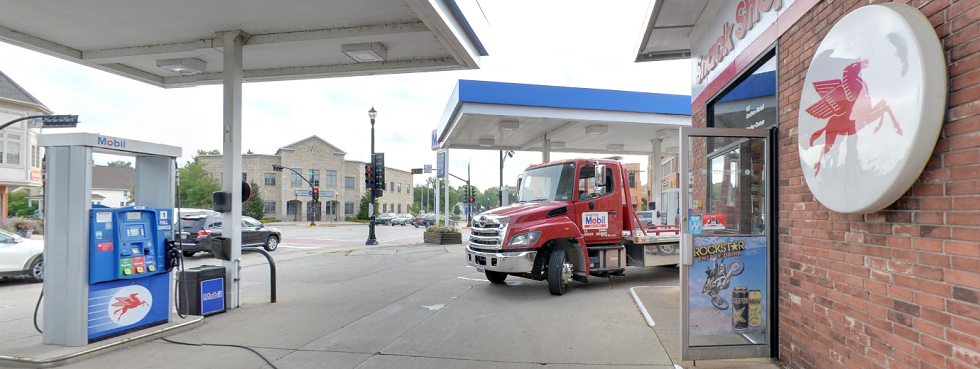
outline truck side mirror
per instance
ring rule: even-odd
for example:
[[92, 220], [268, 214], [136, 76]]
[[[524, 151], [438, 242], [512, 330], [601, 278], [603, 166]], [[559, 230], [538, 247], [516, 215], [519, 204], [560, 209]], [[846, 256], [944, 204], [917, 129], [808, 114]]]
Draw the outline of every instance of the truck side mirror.
[[606, 193], [606, 171], [606, 165], [599, 164], [595, 166], [594, 176], [595, 182], [595, 190], [598, 195], [602, 195]]

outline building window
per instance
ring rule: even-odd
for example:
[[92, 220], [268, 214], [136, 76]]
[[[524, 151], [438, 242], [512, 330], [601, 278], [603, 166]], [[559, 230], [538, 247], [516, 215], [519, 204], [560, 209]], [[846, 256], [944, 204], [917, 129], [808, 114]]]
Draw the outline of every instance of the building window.
[[265, 213], [268, 214], [275, 214], [276, 212], [276, 202], [274, 201], [266, 201], [265, 204]]
[[355, 205], [354, 202], [345, 202], [345, 214], [352, 215], [355, 213], [354, 208]]
[[129, 195], [129, 191], [128, 190], [124, 190], [123, 192], [123, 196], [126, 197], [130, 196]]
[[31, 147], [31, 151], [32, 167], [39, 167], [39, 149], [37, 145], [32, 145]]
[[318, 188], [320, 187], [320, 170], [315, 169], [311, 169], [310, 172], [310, 178], [309, 178], [313, 185], [313, 187]]
[[274, 173], [266, 173], [264, 176], [264, 185], [267, 186], [276, 186], [276, 174]]
[[397, 184], [397, 192], [400, 193], [401, 193], [402, 187], [400, 182], [398, 183]]
[[337, 187], [337, 171], [333, 170], [327, 170], [326, 172], [325, 170], [326, 180], [326, 187], [329, 188], [333, 188]]
[[297, 214], [297, 206], [295, 206], [299, 203], [295, 201], [289, 201], [291, 202], [287, 202], [287, 215]]
[[395, 191], [395, 186], [393, 181], [390, 182], [389, 191]]
[[387, 211], [387, 203], [383, 203], [383, 211], [381, 212], [386, 213]]
[[[0, 163], [4, 163], [14, 165], [20, 165], [20, 134], [11, 134], [7, 133], [0, 136], [4, 138], [2, 141], [2, 147], [0, 147]], [[6, 156], [2, 155], [5, 151]]]
[[355, 188], [355, 178], [353, 177], [345, 177], [345, 188], [351, 189]]
[[247, 173], [243, 172], [242, 175], [242, 180], [243, 182], [247, 182]]
[[126, 205], [126, 203], [124, 202], [120, 202], [120, 205], [119, 206], [121, 207]]
[[302, 187], [303, 185], [303, 181], [299, 174], [298, 174], [294, 172], [292, 173], [291, 174], [291, 186], [294, 187]]
[[401, 208], [402, 210], [401, 204], [398, 204], [397, 209], [398, 209], [398, 213], [401, 213]]
[[628, 173], [629, 187], [634, 189], [637, 188], [635, 179], [636, 175], [636, 172], [630, 172]]

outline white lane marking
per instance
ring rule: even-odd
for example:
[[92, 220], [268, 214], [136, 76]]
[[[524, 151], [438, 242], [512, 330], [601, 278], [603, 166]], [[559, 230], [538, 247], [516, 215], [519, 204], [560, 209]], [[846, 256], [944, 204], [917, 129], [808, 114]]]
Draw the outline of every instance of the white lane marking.
[[488, 280], [482, 279], [477, 279], [462, 277], [460, 275], [459, 279], [469, 280], [476, 281], [486, 282]]
[[436, 311], [441, 309], [445, 307], [447, 305], [443, 304], [435, 304], [437, 305], [427, 306], [423, 305], [421, 306], [428, 309], [431, 311]]
[[[655, 326], [655, 323], [650, 316], [645, 307], [636, 294], [634, 290], [635, 288], [644, 287], [650, 287], [648, 286], [638, 286], [630, 288], [630, 293], [632, 297], [637, 305], [642, 315], [646, 321], [649, 327]], [[660, 287], [667, 287], [665, 286], [657, 286]]]
[[277, 246], [287, 248], [307, 249], [316, 249], [323, 248], [323, 246], [318, 247], [302, 246], [294, 246], [288, 245], [280, 244]]

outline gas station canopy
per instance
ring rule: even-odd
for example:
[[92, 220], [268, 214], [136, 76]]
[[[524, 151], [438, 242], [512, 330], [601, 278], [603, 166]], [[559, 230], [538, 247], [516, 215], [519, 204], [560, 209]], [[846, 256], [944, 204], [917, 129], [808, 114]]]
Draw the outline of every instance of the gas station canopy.
[[655, 0], [651, 2], [650, 17], [646, 22], [635, 62], [680, 59], [691, 58], [691, 46], [707, 28], [707, 24], [698, 24], [699, 19], [712, 19], [724, 2], [722, 1], [700, 0]]
[[508, 83], [460, 80], [449, 101], [433, 137], [433, 148], [491, 150], [544, 151], [545, 141], [550, 142], [550, 152], [564, 152], [627, 155], [652, 155], [652, 139], [674, 138], [663, 142], [663, 150], [668, 151], [677, 147], [677, 127], [690, 126], [690, 96]]
[[488, 54], [478, 35], [485, 36], [488, 23], [476, 0], [334, 0], [328, 1], [198, 0], [64, 1], [37, 0], [33, 1], [0, 1], [0, 40], [50, 55], [161, 87], [179, 87], [222, 83], [223, 41], [217, 32], [242, 31], [248, 35], [244, 43], [243, 76], [244, 81], [264, 81], [479, 68], [479, 56]]

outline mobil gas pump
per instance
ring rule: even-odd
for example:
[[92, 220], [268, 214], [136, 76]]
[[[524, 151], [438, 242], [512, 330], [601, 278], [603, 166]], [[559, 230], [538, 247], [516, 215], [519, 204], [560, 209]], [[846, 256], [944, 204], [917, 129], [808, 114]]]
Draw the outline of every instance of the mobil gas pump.
[[168, 318], [169, 290], [170, 275], [166, 271], [166, 240], [172, 236], [171, 209], [156, 210], [141, 205], [121, 208], [91, 208], [89, 218], [89, 259], [88, 314], [87, 337], [91, 340], [109, 335], [167, 322]]
[[[95, 340], [108, 340], [128, 332], [164, 324], [154, 330], [163, 331], [174, 327], [174, 288], [167, 267], [167, 239], [173, 236], [172, 224], [175, 194], [176, 160], [182, 154], [179, 147], [89, 133], [38, 135], [39, 145], [46, 148], [45, 209], [45, 268], [43, 310], [43, 343], [68, 346], [84, 346]], [[92, 180], [93, 152], [135, 157], [135, 206], [120, 208], [105, 208], [92, 205]], [[180, 321], [184, 325], [200, 321], [198, 317]]]

